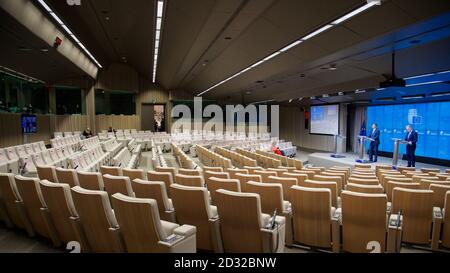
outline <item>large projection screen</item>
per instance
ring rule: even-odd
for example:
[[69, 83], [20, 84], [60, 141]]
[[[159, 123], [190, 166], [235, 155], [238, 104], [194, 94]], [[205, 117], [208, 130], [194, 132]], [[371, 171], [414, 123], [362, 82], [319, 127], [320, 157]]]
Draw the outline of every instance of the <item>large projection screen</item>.
[[311, 106], [310, 130], [310, 134], [333, 135], [339, 135], [339, 105], [335, 105], [331, 105]]

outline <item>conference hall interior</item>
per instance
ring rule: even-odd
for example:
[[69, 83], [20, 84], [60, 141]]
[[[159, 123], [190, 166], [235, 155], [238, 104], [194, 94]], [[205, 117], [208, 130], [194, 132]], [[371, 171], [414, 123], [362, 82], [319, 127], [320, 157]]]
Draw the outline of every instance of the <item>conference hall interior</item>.
[[0, 0], [0, 253], [174, 253], [221, 254], [255, 253], [300, 255], [307, 253], [449, 253], [450, 243], [450, 0], [38, 0]]

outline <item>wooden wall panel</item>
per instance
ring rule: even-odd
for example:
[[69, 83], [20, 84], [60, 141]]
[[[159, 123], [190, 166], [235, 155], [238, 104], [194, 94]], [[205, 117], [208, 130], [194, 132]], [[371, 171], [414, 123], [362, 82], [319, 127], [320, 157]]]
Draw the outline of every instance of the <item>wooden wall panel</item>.
[[[88, 126], [88, 117], [84, 115], [37, 115], [37, 133], [28, 135], [27, 138], [27, 143], [43, 141], [47, 144], [49, 144], [54, 132], [79, 131], [85, 130]], [[24, 143], [21, 126], [21, 114], [9, 113], [0, 113], [0, 147], [6, 147], [19, 145]]]
[[100, 133], [103, 130], [108, 130], [110, 126], [111, 127], [115, 129], [133, 129], [140, 130], [140, 117], [138, 116], [129, 116], [101, 115], [97, 115], [96, 118], [96, 123], [97, 129]]

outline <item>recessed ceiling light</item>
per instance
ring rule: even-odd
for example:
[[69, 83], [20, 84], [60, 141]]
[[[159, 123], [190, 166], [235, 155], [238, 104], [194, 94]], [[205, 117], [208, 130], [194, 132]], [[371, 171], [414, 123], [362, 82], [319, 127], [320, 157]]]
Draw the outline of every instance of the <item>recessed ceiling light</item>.
[[110, 20], [110, 17], [106, 16], [108, 17], [105, 17], [105, 20], [108, 21]]
[[40, 51], [43, 52], [47, 52], [50, 50], [47, 48], [41, 48]]
[[251, 91], [247, 91], [246, 94], [247, 95], [251, 95]]
[[289, 103], [292, 103], [293, 101], [293, 99], [291, 99], [290, 98]]

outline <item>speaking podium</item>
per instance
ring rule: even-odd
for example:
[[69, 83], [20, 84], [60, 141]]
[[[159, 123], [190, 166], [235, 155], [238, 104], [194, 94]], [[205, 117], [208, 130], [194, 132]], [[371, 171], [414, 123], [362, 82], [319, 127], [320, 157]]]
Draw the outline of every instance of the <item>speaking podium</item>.
[[394, 145], [393, 158], [392, 164], [394, 167], [394, 168], [398, 165], [399, 153], [400, 149], [400, 145], [406, 145], [410, 142], [400, 139], [396, 138], [393, 138], [392, 141], [394, 141]]
[[358, 163], [366, 164], [371, 162], [369, 160], [365, 159], [365, 146], [366, 142], [372, 142], [375, 140], [366, 136], [358, 136], [359, 142], [359, 158], [355, 161]]
[[341, 135], [336, 135], [334, 136], [335, 144], [335, 150], [334, 154], [331, 155], [332, 158], [345, 158], [346, 156], [342, 154], [343, 152], [342, 146], [343, 148], [346, 140], [346, 137]]

